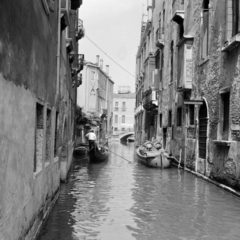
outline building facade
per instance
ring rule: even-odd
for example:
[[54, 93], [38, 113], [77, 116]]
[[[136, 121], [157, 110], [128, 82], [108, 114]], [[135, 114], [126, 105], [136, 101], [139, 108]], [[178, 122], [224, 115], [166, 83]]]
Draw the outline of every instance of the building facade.
[[[222, 1], [218, 0], [183, 0], [161, 1], [150, 2], [148, 7], [152, 8], [152, 18], [141, 24], [145, 34], [142, 34], [141, 43], [148, 31], [153, 40], [153, 49], [152, 53], [155, 57], [155, 75], [159, 81], [156, 133], [156, 138], [168, 152], [180, 158], [184, 165], [200, 173], [232, 186], [239, 188], [239, 153], [239, 130], [239, 120], [240, 116], [239, 111], [239, 56], [240, 52], [239, 45], [239, 23], [240, 15], [239, 2], [235, 0]], [[136, 87], [137, 91], [136, 102], [137, 109], [135, 117], [136, 121], [140, 121], [138, 116], [143, 115], [141, 122], [136, 128], [136, 132], [142, 132], [143, 136], [139, 137], [139, 143], [146, 139], [146, 128], [144, 115], [146, 110], [144, 103], [147, 93], [141, 84], [142, 79], [150, 83], [154, 77], [144, 79], [139, 69], [136, 78]], [[142, 54], [138, 54], [137, 63], [142, 61]], [[151, 24], [151, 31], [146, 27]]]
[[96, 63], [86, 62], [83, 78], [84, 79], [82, 87], [78, 91], [78, 104], [82, 109], [82, 111], [89, 115], [89, 120], [85, 126], [85, 121], [79, 125], [81, 132], [79, 138], [81, 142], [86, 142], [85, 135], [89, 128], [89, 124], [91, 125], [90, 127], [94, 128], [97, 137], [100, 142], [105, 143], [112, 134], [112, 128], [113, 106], [113, 87], [114, 83], [109, 75], [109, 67], [107, 64], [104, 72], [103, 67], [103, 61], [98, 55], [96, 58]]
[[[0, 91], [1, 99], [0, 103], [1, 127], [0, 153], [1, 157], [0, 176], [0, 239], [34, 239], [44, 218], [57, 197], [60, 184], [60, 177], [64, 181], [71, 162], [71, 156], [74, 143], [74, 118], [76, 99], [76, 89], [79, 82], [77, 72], [73, 71], [76, 66], [79, 73], [81, 67], [74, 53], [78, 53], [77, 42], [82, 36], [79, 31], [77, 13], [82, 1], [55, 1], [49, 0], [16, 2], [3, 0], [0, 4], [0, 20], [2, 24], [0, 35]], [[70, 57], [75, 57], [74, 62]]]
[[129, 131], [134, 131], [134, 119], [135, 99], [135, 93], [131, 93], [129, 87], [121, 86], [119, 86], [118, 94], [114, 93], [113, 96], [113, 134], [116, 135], [122, 132]]

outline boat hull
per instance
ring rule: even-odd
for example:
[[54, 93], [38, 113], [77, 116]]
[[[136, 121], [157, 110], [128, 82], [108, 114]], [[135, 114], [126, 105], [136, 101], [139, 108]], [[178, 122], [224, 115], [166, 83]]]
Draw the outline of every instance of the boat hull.
[[78, 147], [74, 150], [74, 154], [77, 155], [85, 155], [87, 152], [87, 148], [86, 148], [82, 146], [79, 147]]
[[165, 157], [162, 153], [163, 152], [160, 152], [154, 156], [145, 156], [141, 155], [138, 148], [136, 152], [139, 160], [141, 163], [149, 167], [160, 168], [169, 168], [171, 165], [171, 161]]
[[95, 146], [95, 148], [92, 148], [88, 153], [88, 157], [89, 155], [90, 162], [95, 163], [100, 163], [108, 159], [109, 154], [107, 150], [103, 152], [101, 152], [98, 146]]

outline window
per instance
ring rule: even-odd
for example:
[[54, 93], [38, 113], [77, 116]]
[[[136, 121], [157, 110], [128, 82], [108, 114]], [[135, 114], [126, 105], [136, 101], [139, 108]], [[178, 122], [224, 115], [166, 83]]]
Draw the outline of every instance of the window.
[[180, 106], [177, 110], [177, 126], [182, 126], [182, 109]]
[[91, 71], [91, 84], [94, 84], [95, 80], [95, 72], [93, 71]]
[[125, 131], [125, 128], [123, 128], [120, 130]]
[[159, 37], [161, 40], [162, 36], [161, 38], [162, 31], [161, 26], [162, 28], [161, 23], [161, 12], [159, 15]]
[[161, 128], [162, 126], [162, 114], [160, 114], [159, 117], [159, 124]]
[[164, 61], [164, 52], [162, 48], [161, 55], [161, 64], [160, 62], [161, 68], [160, 66], [161, 73], [160, 71], [161, 82], [163, 79], [163, 75]]
[[232, 0], [232, 24], [233, 22], [232, 27], [232, 36], [234, 36], [240, 32], [240, 24], [239, 20], [240, 22], [239, 9], [240, 11], [239, 6], [239, 0]]
[[119, 129], [115, 127], [114, 130], [115, 131], [117, 131]]
[[126, 103], [124, 102], [122, 102], [122, 107], [125, 108], [126, 107]]
[[155, 67], [156, 69], [160, 69], [160, 57], [159, 53], [158, 53], [155, 58]]
[[200, 35], [201, 43], [201, 60], [203, 60], [207, 58], [209, 49], [209, 45], [208, 41], [209, 37], [209, 0], [204, 0], [202, 5], [201, 22], [201, 31]]
[[115, 102], [115, 107], [118, 107], [118, 102]]
[[58, 131], [58, 117], [59, 113], [57, 112], [56, 111], [55, 120], [55, 129], [54, 144], [54, 157], [58, 156], [57, 155], [57, 145]]
[[50, 162], [51, 152], [51, 110], [49, 109], [47, 109], [46, 127], [46, 142], [45, 159], [45, 163], [49, 163]]
[[221, 124], [222, 132], [222, 140], [228, 140], [229, 126], [229, 121], [230, 115], [229, 117], [230, 99], [230, 93], [228, 92], [221, 94], [221, 108], [222, 114], [221, 112], [222, 120]]
[[36, 118], [35, 137], [35, 147], [34, 166], [34, 172], [37, 172], [41, 170], [42, 168], [42, 161], [43, 157], [42, 153], [43, 147], [43, 143], [44, 125], [44, 106], [38, 103], [36, 105]]
[[162, 26], [162, 34], [164, 34], [165, 28], [165, 1], [163, 4], [163, 13], [162, 17], [163, 17], [162, 21], [163, 25]]
[[189, 125], [194, 125], [194, 105], [190, 105], [188, 106], [189, 114]]
[[91, 108], [95, 108], [95, 103], [96, 101], [95, 94], [96, 96], [95, 91], [92, 87], [92, 89], [90, 93], [89, 107]]
[[170, 109], [168, 116], [168, 127], [171, 127], [172, 123], [172, 112]]
[[155, 7], [155, 0], [152, 0], [152, 6], [154, 10]]
[[125, 115], [123, 115], [122, 118], [122, 123], [125, 123]]
[[170, 77], [170, 82], [173, 82], [173, 74], [174, 70], [173, 72], [173, 66], [174, 52], [174, 43], [172, 40], [171, 44], [171, 48], [170, 46], [171, 52], [171, 68], [170, 72], [171, 70]]
[[118, 123], [118, 115], [115, 115], [115, 123]]

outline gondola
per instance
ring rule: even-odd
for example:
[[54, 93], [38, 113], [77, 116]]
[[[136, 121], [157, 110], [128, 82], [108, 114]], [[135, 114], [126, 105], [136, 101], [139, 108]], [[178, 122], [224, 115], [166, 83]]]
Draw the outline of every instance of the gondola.
[[88, 154], [90, 161], [90, 162], [95, 163], [99, 163], [104, 161], [108, 159], [109, 153], [108, 149], [106, 147], [98, 146], [96, 143], [95, 146], [90, 149], [88, 153]]
[[143, 145], [138, 148], [137, 147], [136, 153], [140, 162], [145, 165], [149, 167], [160, 168], [169, 168], [171, 164], [171, 160], [168, 158], [168, 154], [160, 147], [156, 147], [158, 146], [149, 142], [145, 143], [143, 143]]
[[87, 148], [83, 146], [77, 146], [79, 147], [75, 148], [74, 153], [76, 155], [85, 155], [87, 152]]

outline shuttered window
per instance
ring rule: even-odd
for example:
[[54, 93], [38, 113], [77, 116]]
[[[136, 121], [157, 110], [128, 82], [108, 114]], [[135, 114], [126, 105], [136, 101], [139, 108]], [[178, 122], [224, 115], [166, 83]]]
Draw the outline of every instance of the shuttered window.
[[240, 7], [239, 0], [227, 0], [226, 3], [226, 39], [224, 40], [228, 41], [234, 36], [240, 32]]
[[209, 50], [209, 0], [204, 0], [203, 3], [202, 7], [201, 20], [201, 60], [203, 60], [207, 58]]

